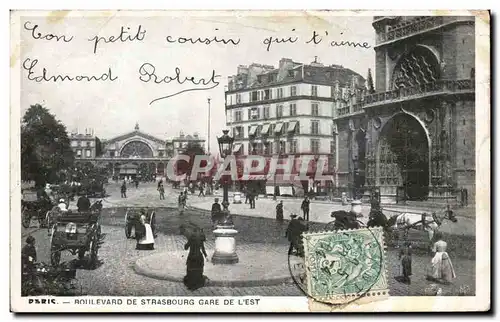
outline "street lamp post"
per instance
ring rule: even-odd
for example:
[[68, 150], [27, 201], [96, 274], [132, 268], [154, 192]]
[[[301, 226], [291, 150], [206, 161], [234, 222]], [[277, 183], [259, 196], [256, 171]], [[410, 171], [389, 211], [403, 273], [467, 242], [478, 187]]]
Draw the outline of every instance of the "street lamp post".
[[[212, 260], [212, 264], [233, 264], [238, 263], [239, 259], [236, 253], [236, 248], [235, 237], [238, 231], [234, 229], [234, 225], [228, 208], [229, 204], [228, 192], [230, 181], [223, 179], [223, 200], [222, 204], [223, 208], [223, 219], [218, 221], [216, 228], [213, 233], [215, 237], [215, 251]], [[229, 130], [223, 130], [223, 135], [217, 138], [221, 157], [224, 158], [232, 154], [234, 139], [228, 135]]]

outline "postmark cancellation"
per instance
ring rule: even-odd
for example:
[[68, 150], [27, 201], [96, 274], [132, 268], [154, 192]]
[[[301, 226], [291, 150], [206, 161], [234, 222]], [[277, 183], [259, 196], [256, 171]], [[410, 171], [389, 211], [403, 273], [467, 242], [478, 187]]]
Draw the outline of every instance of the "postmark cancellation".
[[336, 305], [347, 305], [353, 303], [360, 304], [388, 298], [389, 294], [386, 267], [383, 230], [377, 227], [348, 230], [307, 233], [303, 235], [305, 256], [306, 280], [307, 289], [312, 301]]

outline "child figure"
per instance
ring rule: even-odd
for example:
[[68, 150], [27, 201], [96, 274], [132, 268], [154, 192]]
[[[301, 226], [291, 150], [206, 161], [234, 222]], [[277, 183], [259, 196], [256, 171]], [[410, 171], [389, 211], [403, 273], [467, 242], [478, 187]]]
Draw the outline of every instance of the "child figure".
[[404, 245], [400, 251], [399, 255], [399, 259], [401, 260], [402, 273], [403, 277], [403, 282], [407, 284], [411, 284], [411, 280], [410, 277], [412, 274], [412, 251], [411, 242], [407, 241]]

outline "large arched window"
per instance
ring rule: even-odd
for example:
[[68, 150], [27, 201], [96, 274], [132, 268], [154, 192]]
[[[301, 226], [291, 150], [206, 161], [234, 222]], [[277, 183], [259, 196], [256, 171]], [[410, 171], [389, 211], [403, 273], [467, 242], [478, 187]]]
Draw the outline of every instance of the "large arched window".
[[416, 86], [437, 81], [440, 77], [440, 66], [437, 58], [432, 51], [425, 47], [421, 46], [416, 46], [415, 48], [401, 57], [396, 66], [393, 73], [392, 84], [393, 89]]
[[153, 152], [149, 146], [145, 143], [140, 141], [134, 141], [127, 143], [123, 148], [121, 152], [121, 157], [129, 157], [144, 158], [153, 157]]

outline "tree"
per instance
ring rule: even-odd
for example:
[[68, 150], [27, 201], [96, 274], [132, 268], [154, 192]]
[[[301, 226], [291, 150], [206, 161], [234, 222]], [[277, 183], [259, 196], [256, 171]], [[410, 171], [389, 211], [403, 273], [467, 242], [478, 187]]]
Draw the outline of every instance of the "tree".
[[375, 93], [374, 85], [372, 76], [370, 67], [368, 70], [367, 83], [368, 92], [371, 94]]
[[26, 112], [22, 119], [21, 128], [21, 179], [27, 181], [35, 181], [35, 185], [38, 187], [42, 186], [49, 182], [53, 183], [59, 181], [62, 173], [73, 166], [74, 160], [74, 155], [70, 145], [70, 141], [66, 131], [66, 127], [49, 112], [47, 108], [42, 107], [39, 103], [31, 106]]
[[[190, 162], [182, 161], [178, 161], [177, 166], [177, 172], [179, 175], [185, 173], [188, 177], [191, 175], [191, 171], [193, 167], [196, 155], [206, 155], [204, 148], [199, 144], [195, 142], [189, 142], [183, 150], [182, 154], [189, 156]], [[202, 161], [200, 167], [206, 166], [206, 162]]]
[[96, 148], [96, 154], [95, 156], [97, 157], [102, 155], [103, 151], [102, 144], [101, 140], [97, 137], [96, 138], [96, 142], [95, 140]]

